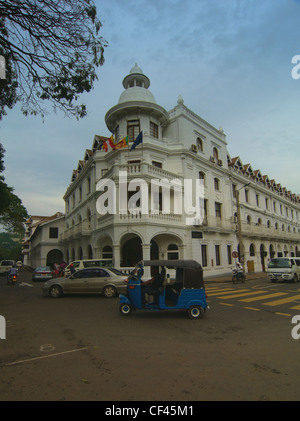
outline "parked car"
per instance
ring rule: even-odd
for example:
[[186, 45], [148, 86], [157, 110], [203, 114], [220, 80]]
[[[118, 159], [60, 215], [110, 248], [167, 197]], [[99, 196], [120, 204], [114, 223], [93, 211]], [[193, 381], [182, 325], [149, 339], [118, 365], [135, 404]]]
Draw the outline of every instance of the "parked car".
[[42, 288], [44, 295], [49, 295], [54, 298], [58, 298], [65, 294], [101, 294], [108, 299], [116, 296], [120, 293], [126, 291], [126, 285], [127, 275], [113, 268], [94, 267], [96, 268], [88, 268], [80, 270], [68, 277], [55, 278], [46, 282], [45, 283]]
[[71, 273], [71, 268], [70, 270], [71, 265], [72, 265], [76, 272], [77, 271], [81, 269], [92, 267], [111, 267], [113, 263], [112, 264], [112, 259], [86, 259], [84, 260], [77, 260], [70, 263], [65, 269], [65, 275], [70, 275]]
[[18, 268], [22, 268], [23, 266], [23, 262], [21, 261], [17, 261], [16, 264]]
[[2, 260], [0, 263], [0, 275], [4, 275], [8, 274], [11, 268], [12, 267], [16, 264], [14, 260]]
[[33, 271], [32, 280], [33, 281], [46, 281], [52, 278], [53, 277], [53, 273], [50, 267], [49, 266], [45, 266], [43, 267], [38, 267]]

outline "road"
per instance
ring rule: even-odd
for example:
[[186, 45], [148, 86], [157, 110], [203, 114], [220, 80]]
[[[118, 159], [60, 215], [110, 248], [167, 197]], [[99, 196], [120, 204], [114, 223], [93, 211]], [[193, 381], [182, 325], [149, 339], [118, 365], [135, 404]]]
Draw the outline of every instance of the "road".
[[0, 276], [0, 314], [6, 318], [6, 339], [0, 339], [0, 401], [78, 401], [174, 401], [247, 400], [300, 400], [300, 365], [299, 354], [300, 340], [292, 338], [292, 316], [300, 314], [300, 284], [271, 284], [266, 278], [253, 280], [240, 284], [208, 282], [206, 287], [210, 308], [200, 320], [190, 320], [184, 312], [136, 312], [128, 317], [121, 316], [117, 299], [107, 299], [96, 296], [68, 296], [58, 299], [42, 296], [41, 283], [31, 282], [29, 273], [23, 270], [19, 277], [19, 284], [15, 286], [6, 285], [5, 278]]

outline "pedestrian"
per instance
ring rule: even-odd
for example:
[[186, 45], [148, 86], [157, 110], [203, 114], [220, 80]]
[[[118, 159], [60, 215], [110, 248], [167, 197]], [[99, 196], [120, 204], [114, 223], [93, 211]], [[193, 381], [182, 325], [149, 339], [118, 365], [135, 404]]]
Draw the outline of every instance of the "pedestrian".
[[65, 273], [65, 269], [67, 265], [65, 261], [62, 261], [60, 265], [60, 270], [59, 275], [60, 273], [60, 277], [63, 277]]
[[55, 277], [58, 277], [59, 275], [60, 266], [56, 261], [54, 264], [54, 271]]

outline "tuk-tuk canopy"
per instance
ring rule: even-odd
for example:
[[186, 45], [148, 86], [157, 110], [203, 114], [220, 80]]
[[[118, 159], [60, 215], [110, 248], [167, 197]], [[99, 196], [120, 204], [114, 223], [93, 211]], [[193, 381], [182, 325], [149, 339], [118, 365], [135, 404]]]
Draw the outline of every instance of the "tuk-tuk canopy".
[[172, 268], [176, 269], [176, 282], [183, 282], [184, 288], [204, 288], [203, 275], [203, 270], [201, 264], [193, 260], [146, 260], [144, 261], [139, 261], [138, 265], [146, 266], [163, 267]]

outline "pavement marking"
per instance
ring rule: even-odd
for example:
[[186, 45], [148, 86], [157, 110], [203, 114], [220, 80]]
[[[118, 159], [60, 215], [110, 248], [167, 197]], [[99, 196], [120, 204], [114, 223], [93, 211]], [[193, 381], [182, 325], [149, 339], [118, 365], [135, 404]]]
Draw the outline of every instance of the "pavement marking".
[[89, 348], [87, 347], [83, 347], [85, 348], [73, 349], [75, 350], [66, 351], [58, 353], [48, 355], [44, 356], [36, 357], [29, 359], [16, 361], [14, 362], [5, 364], [5, 366], [10, 366], [23, 363], [37, 360], [42, 359], [48, 358], [56, 356], [63, 355], [70, 353], [72, 353], [85, 350]]
[[300, 298], [300, 295], [294, 295], [294, 296], [286, 298], [284, 298], [280, 300], [273, 301], [266, 303], [262, 303], [263, 305], [272, 306], [284, 304], [290, 302], [296, 301], [297, 298]]
[[276, 312], [275, 312], [275, 314], [280, 315], [291, 317], [293, 315], [284, 313]]
[[255, 311], [260, 311], [260, 309], [249, 307], [245, 307], [243, 308]]
[[261, 294], [264, 292], [262, 291], [254, 291], [256, 292], [251, 292], [235, 293], [235, 294], [223, 297], [221, 298], [227, 299], [240, 297], [245, 296]]
[[33, 287], [33, 285], [23, 282], [22, 282], [18, 285], [21, 286], [26, 286]]
[[228, 306], [234, 306], [234, 304], [224, 303], [220, 303], [221, 305]]
[[259, 284], [252, 287], [255, 288], [264, 289], [268, 288], [272, 288], [282, 286], [287, 284], [283, 283], [278, 283], [276, 284], [272, 283], [271, 285], [263, 286], [259, 285]]
[[273, 294], [269, 294], [257, 297], [255, 297], [247, 298], [239, 300], [240, 301], [245, 302], [249, 302], [262, 300], [270, 298], [274, 298], [279, 296], [286, 295], [286, 293], [275, 293]]
[[[240, 291], [241, 293], [241, 290], [231, 289], [225, 292], [225, 290], [221, 290], [218, 292], [209, 293], [208, 296], [208, 297], [218, 295], [223, 295], [236, 293], [237, 295]], [[245, 291], [249, 291], [251, 290], [245, 289], [242, 290]]]

